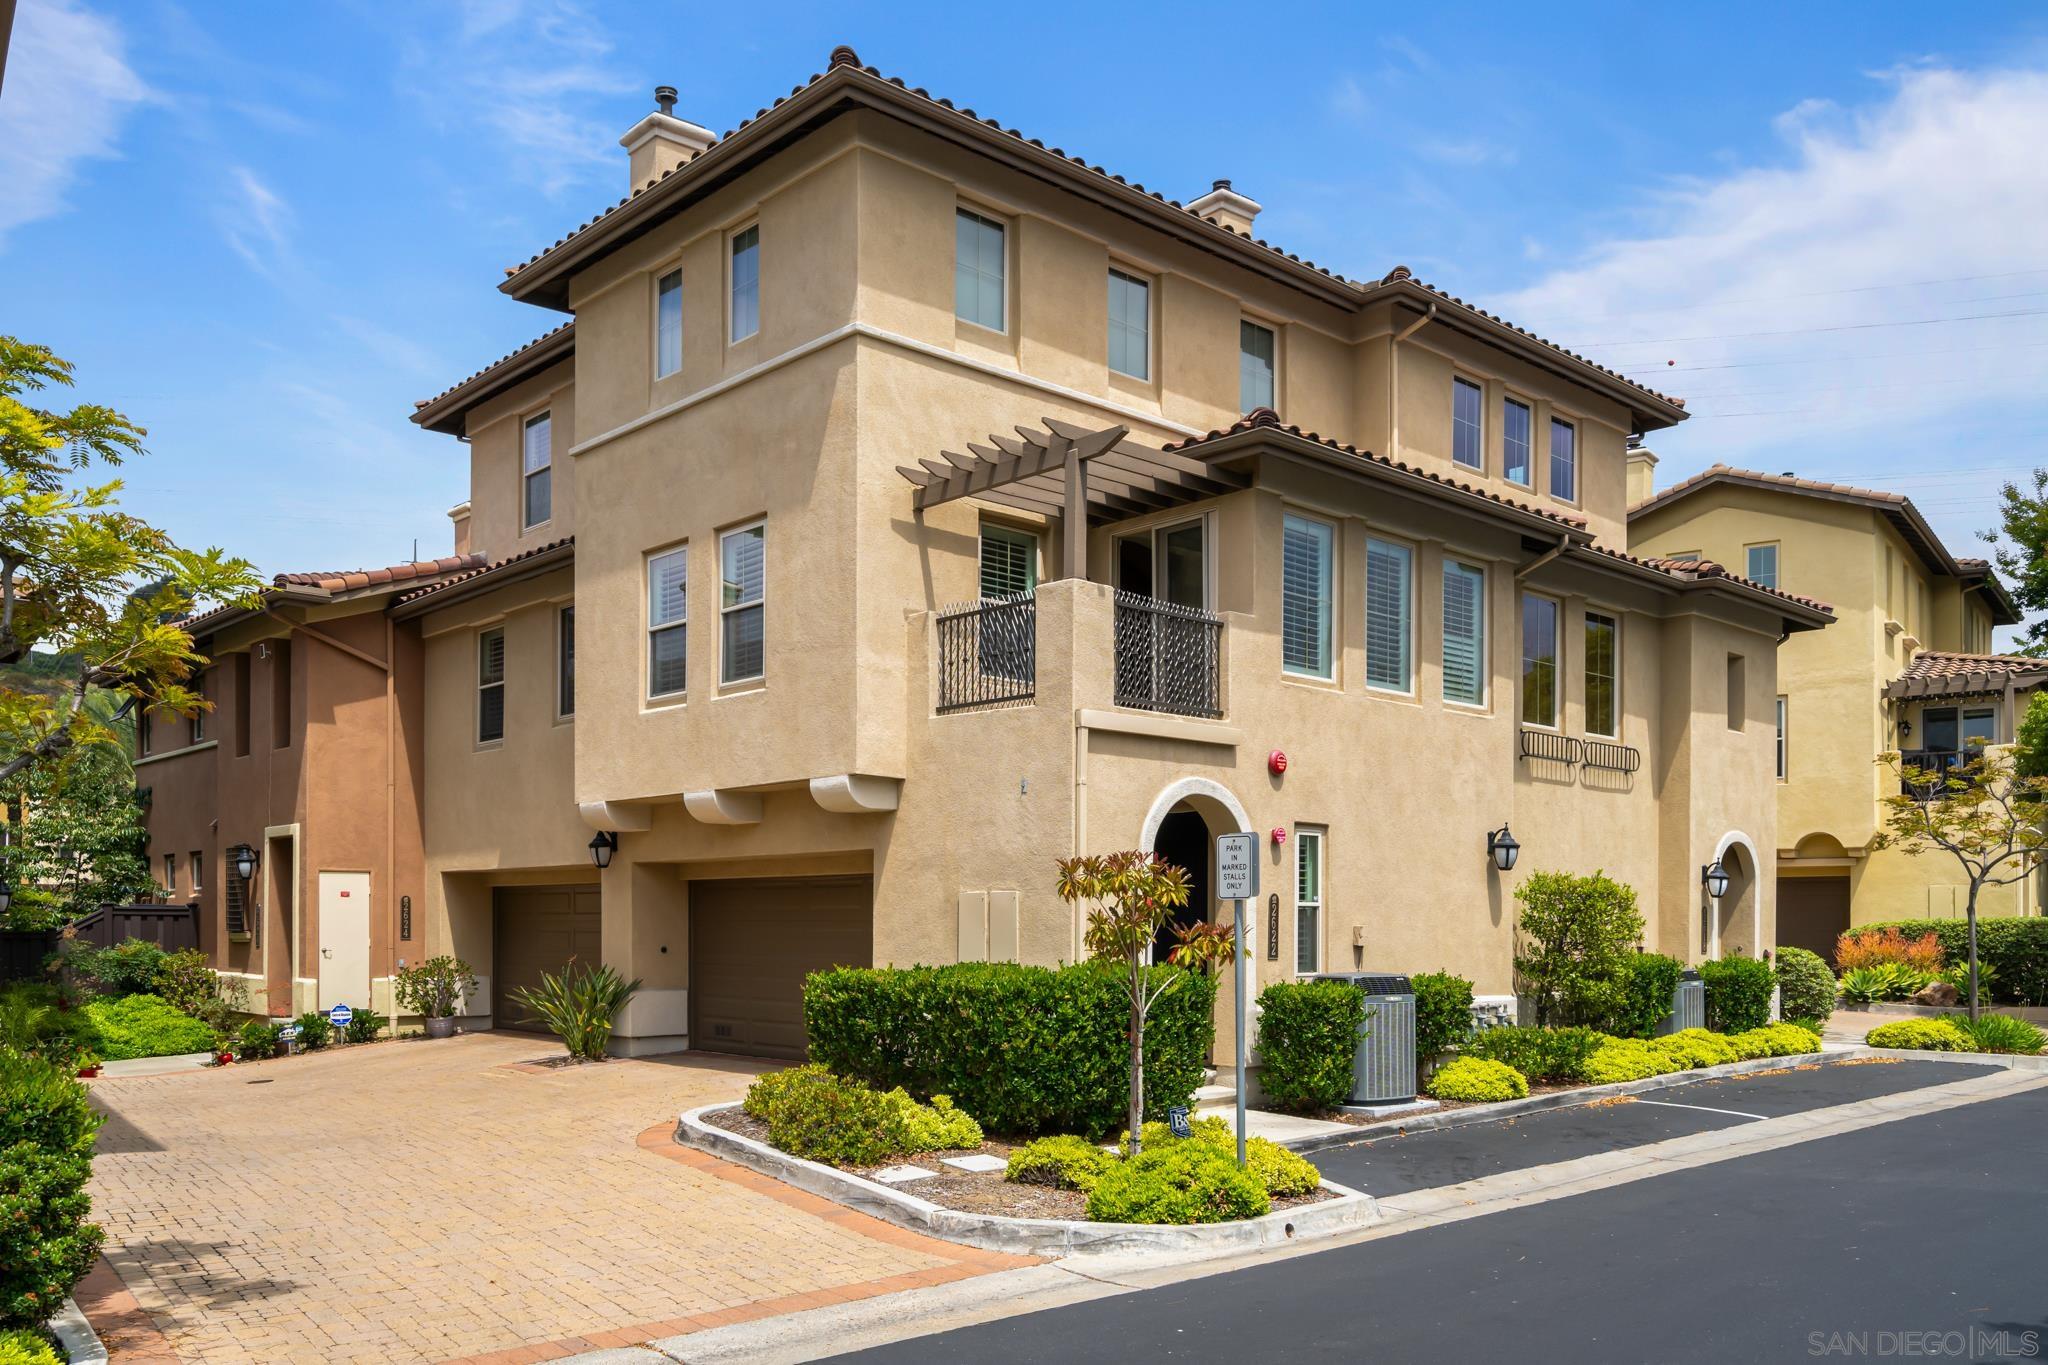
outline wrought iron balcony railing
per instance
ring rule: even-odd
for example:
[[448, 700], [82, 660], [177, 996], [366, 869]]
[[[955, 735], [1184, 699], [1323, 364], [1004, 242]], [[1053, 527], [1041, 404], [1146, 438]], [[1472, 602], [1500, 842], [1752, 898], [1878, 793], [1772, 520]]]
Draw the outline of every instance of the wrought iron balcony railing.
[[1220, 687], [1221, 618], [1207, 612], [1119, 590], [1115, 595], [1115, 701], [1118, 705], [1188, 716], [1215, 718], [1222, 715]]
[[988, 599], [939, 614], [936, 624], [939, 654], [938, 711], [944, 713], [1029, 701], [1035, 696], [1037, 597], [1028, 592], [1009, 597]]

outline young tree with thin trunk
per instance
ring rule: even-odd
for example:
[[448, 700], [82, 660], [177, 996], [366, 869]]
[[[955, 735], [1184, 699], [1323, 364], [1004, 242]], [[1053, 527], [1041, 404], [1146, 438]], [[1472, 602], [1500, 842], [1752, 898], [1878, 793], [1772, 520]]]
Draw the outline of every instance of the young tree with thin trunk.
[[1129, 1155], [1138, 1155], [1144, 1111], [1143, 1072], [1143, 1038], [1146, 1019], [1154, 1004], [1199, 969], [1203, 952], [1197, 947], [1185, 956], [1176, 949], [1174, 970], [1158, 974], [1148, 969], [1149, 952], [1173, 910], [1189, 903], [1189, 874], [1150, 853], [1127, 851], [1060, 860], [1057, 892], [1063, 901], [1089, 908], [1084, 943], [1092, 956], [1117, 963], [1123, 972], [1129, 1004], [1129, 1079], [1128, 1102]]
[[1899, 753], [1887, 753], [1878, 760], [1899, 778], [1900, 791], [1883, 799], [1885, 823], [1871, 847], [1896, 847], [1910, 856], [1944, 852], [1954, 858], [1967, 879], [1968, 1015], [1973, 1022], [1979, 1017], [1978, 904], [1983, 887], [2008, 885], [2030, 877], [2047, 853], [2048, 778], [2022, 772], [2012, 750], [1977, 748], [1956, 765], [1932, 768], [1902, 762]]
[[[85, 473], [143, 453], [144, 429], [110, 407], [82, 403], [64, 413], [30, 405], [44, 389], [72, 384], [72, 366], [46, 348], [0, 334], [0, 665], [19, 665], [33, 651], [56, 652], [71, 662], [56, 692], [0, 683], [0, 784], [42, 763], [59, 763], [81, 746], [113, 746], [137, 710], [187, 717], [207, 705], [189, 681], [204, 661], [181, 623], [200, 601], [254, 603], [260, 585], [251, 565], [217, 550], [183, 550], [164, 532], [118, 509], [119, 479], [94, 484]], [[113, 693], [116, 705], [104, 716], [85, 706], [95, 692]]]

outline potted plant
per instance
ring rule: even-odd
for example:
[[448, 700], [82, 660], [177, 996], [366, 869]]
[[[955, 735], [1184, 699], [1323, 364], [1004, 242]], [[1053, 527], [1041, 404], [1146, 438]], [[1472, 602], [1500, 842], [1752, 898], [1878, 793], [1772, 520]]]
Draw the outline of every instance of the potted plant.
[[103, 1060], [95, 1053], [87, 1051], [80, 1054], [77, 1059], [77, 1074], [79, 1078], [94, 1078], [100, 1075]]
[[454, 1014], [462, 1000], [476, 991], [478, 983], [468, 963], [444, 954], [400, 970], [396, 975], [395, 994], [401, 1009], [422, 1016], [428, 1038], [448, 1038], [454, 1031]]

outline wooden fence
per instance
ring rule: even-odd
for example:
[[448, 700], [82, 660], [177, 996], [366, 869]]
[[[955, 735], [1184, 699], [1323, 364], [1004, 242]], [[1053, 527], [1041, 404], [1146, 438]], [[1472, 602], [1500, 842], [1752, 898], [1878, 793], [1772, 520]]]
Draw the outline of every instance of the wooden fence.
[[154, 943], [167, 952], [199, 948], [199, 905], [194, 902], [182, 905], [160, 904], [107, 905], [88, 913], [76, 922], [77, 937], [101, 947], [111, 947], [132, 937]]

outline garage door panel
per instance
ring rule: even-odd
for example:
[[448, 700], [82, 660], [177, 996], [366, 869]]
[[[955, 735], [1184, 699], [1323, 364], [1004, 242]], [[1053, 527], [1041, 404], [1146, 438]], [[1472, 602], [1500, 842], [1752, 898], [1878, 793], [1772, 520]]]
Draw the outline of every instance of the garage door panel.
[[1838, 936], [1850, 927], [1850, 885], [1848, 877], [1780, 877], [1777, 883], [1778, 945], [1804, 948], [1816, 953], [1832, 965]]
[[801, 1003], [802, 982], [810, 973], [836, 966], [866, 966], [872, 963], [872, 880], [865, 877], [699, 881], [690, 884], [690, 993], [692, 1045], [704, 1049], [801, 1061], [808, 1052]]
[[496, 892], [494, 918], [494, 964], [491, 980], [494, 1027], [544, 1033], [545, 1026], [527, 1019], [525, 1010], [512, 1001], [513, 991], [539, 987], [543, 973], [560, 973], [570, 962], [601, 963], [600, 898], [596, 887], [502, 889]]

